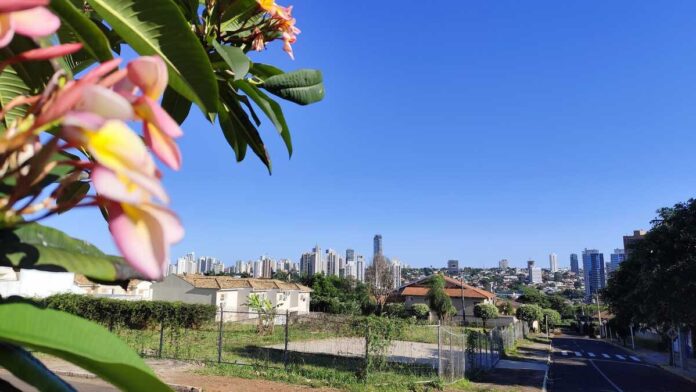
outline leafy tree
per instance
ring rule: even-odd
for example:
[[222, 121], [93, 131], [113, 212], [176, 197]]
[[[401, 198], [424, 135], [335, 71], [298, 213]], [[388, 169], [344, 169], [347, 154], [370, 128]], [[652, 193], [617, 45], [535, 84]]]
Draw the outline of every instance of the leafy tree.
[[520, 302], [528, 304], [536, 304], [542, 307], [549, 307], [549, 302], [546, 294], [535, 288], [530, 286], [526, 286], [521, 289], [522, 294], [518, 300]]
[[501, 314], [506, 315], [511, 315], [513, 311], [512, 305], [510, 301], [507, 300], [502, 302], [498, 305], [498, 309]]
[[429, 306], [437, 314], [439, 319], [442, 320], [456, 313], [456, 308], [452, 305], [452, 301], [445, 291], [445, 281], [441, 274], [434, 274], [428, 281], [430, 288], [427, 295]]
[[486, 328], [486, 324], [487, 320], [499, 317], [498, 316], [498, 309], [495, 305], [487, 303], [479, 303], [474, 306], [474, 316], [482, 319], [484, 331]]
[[[548, 325], [550, 329], [556, 328], [554, 327], [561, 324], [561, 315], [556, 310], [552, 309], [543, 309], [542, 312], [542, 316], [541, 321], [543, 322], [544, 321], [548, 322]], [[541, 324], [543, 325], [547, 324], [545, 322]], [[546, 320], [543, 320], [545, 316]]]
[[248, 301], [245, 305], [249, 307], [252, 310], [258, 313], [258, 323], [257, 330], [260, 335], [264, 335], [268, 334], [272, 336], [275, 323], [275, 319], [277, 315], [277, 308], [283, 304], [279, 303], [274, 306], [270, 300], [257, 294], [249, 294]]
[[529, 325], [531, 327], [534, 321], [540, 321], [543, 315], [542, 308], [537, 305], [533, 304], [523, 305], [518, 308], [516, 312], [516, 317], [521, 320], [526, 321]]

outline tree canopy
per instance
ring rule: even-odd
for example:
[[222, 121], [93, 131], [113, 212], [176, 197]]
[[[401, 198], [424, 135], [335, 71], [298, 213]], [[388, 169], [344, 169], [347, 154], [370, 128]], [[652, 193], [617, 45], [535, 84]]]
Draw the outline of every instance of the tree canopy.
[[429, 278], [428, 283], [430, 287], [427, 296], [428, 302], [431, 309], [436, 312], [440, 320], [456, 313], [456, 308], [452, 305], [452, 301], [445, 291], [445, 281], [441, 274], [436, 274]]

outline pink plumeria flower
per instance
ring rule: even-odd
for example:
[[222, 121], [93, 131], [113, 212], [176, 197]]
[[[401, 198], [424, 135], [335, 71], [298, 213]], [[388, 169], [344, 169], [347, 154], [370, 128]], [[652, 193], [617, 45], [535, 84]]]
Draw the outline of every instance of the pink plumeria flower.
[[178, 218], [169, 209], [149, 203], [130, 204], [110, 202], [105, 205], [109, 216], [109, 227], [118, 249], [131, 266], [148, 278], [157, 280], [162, 278], [164, 267], [168, 259], [170, 246], [183, 238], [184, 230]]
[[156, 101], [162, 96], [167, 85], [168, 79], [167, 69], [162, 59], [156, 56], [143, 56], [129, 63], [127, 67], [128, 73], [128, 80], [141, 91], [142, 95], [134, 99], [133, 106], [136, 116], [143, 120], [143, 132], [146, 144], [161, 161], [174, 170], [178, 170], [181, 166], [181, 153], [174, 139], [184, 135], [180, 127], [171, 117]]
[[60, 19], [54, 15], [45, 7], [49, 2], [49, 0], [0, 0], [0, 47], [6, 47], [12, 40], [15, 33], [32, 38], [38, 38], [52, 34], [57, 31], [60, 25]]

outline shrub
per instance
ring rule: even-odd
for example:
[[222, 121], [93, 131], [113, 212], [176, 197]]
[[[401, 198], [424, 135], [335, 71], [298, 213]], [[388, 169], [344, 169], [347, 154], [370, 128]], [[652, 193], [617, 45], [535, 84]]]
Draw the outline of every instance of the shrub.
[[542, 317], [540, 321], [542, 321], [542, 327], [544, 327], [545, 323], [543, 322], [545, 316], [547, 319], [548, 325], [550, 329], [552, 329], [556, 326], [558, 326], [561, 322], [561, 318], [560, 313], [555, 310], [551, 309], [543, 309], [542, 312]]
[[216, 312], [215, 305], [187, 304], [179, 302], [153, 301], [128, 301], [71, 294], [59, 294], [39, 300], [40, 304], [46, 307], [63, 311], [100, 323], [110, 328], [119, 327], [142, 330], [161, 323], [170, 326], [189, 328], [199, 328], [203, 323], [214, 319]]
[[486, 321], [490, 319], [498, 317], [498, 310], [496, 306], [492, 304], [484, 303], [477, 303], [474, 308], [474, 316], [482, 319], [484, 330], [486, 327]]
[[427, 304], [415, 304], [411, 306], [410, 311], [411, 315], [413, 315], [417, 319], [422, 320], [426, 320], [429, 318], [430, 310]]
[[516, 316], [519, 319], [527, 322], [531, 326], [532, 323], [541, 319], [543, 316], [542, 308], [537, 305], [522, 305], [517, 309]]
[[405, 305], [402, 303], [386, 303], [384, 309], [385, 309], [385, 313], [390, 317], [395, 317], [402, 318], [406, 316], [406, 312]]

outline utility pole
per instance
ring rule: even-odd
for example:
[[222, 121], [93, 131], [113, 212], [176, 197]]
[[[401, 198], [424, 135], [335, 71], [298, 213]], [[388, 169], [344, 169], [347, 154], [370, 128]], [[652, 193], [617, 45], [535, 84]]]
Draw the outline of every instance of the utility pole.
[[597, 291], [595, 291], [596, 298], [597, 304], [597, 313], [598, 317], [600, 334], [600, 339], [602, 335], [602, 329], [603, 329], [602, 325], [602, 321], [601, 317], [600, 308], [599, 296]]

